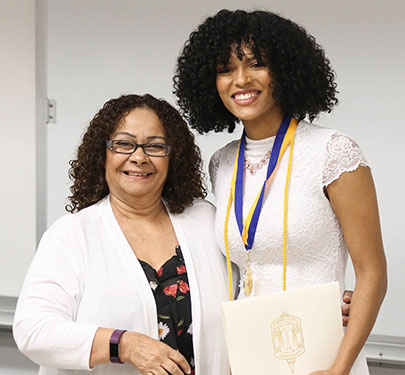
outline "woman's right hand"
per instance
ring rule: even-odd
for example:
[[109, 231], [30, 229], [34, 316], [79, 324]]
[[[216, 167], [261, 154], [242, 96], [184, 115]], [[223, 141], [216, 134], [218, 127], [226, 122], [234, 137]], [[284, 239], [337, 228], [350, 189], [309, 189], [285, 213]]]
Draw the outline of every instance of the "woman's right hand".
[[143, 375], [176, 375], [191, 374], [191, 369], [184, 356], [166, 344], [151, 338], [141, 333], [127, 331], [122, 336], [120, 342], [120, 361], [132, 363]]

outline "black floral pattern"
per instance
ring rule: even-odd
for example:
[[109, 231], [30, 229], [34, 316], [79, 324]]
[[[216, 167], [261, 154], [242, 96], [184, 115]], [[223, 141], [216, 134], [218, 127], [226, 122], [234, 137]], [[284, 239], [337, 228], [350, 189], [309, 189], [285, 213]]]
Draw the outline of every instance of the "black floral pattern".
[[157, 271], [146, 262], [139, 260], [151, 287], [155, 298], [157, 309], [158, 319], [159, 339], [170, 346], [174, 349], [179, 350], [189, 363], [192, 369], [192, 375], [195, 371], [192, 335], [192, 325], [191, 306], [190, 291], [188, 282], [187, 271], [180, 246], [176, 246], [176, 254], [164, 263], [161, 268]]

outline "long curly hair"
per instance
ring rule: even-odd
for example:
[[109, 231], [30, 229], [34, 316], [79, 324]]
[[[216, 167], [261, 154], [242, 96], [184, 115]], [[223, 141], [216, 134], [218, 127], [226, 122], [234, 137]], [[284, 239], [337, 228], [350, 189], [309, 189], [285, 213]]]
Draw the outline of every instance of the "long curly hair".
[[314, 37], [310, 35], [299, 25], [274, 13], [266, 11], [256, 11], [248, 12], [240, 10], [233, 11], [221, 10], [215, 15], [206, 19], [190, 36], [178, 58], [176, 72], [174, 78], [174, 94], [179, 98], [177, 102], [182, 113], [188, 121], [191, 127], [202, 133], [212, 131], [219, 132], [225, 129], [232, 133], [238, 119], [224, 107], [216, 88], [216, 65], [227, 65], [231, 52], [236, 47], [239, 51], [243, 42], [249, 46], [257, 59], [268, 66], [272, 79], [273, 96], [276, 104], [283, 114], [293, 116], [300, 121], [307, 116], [311, 122], [322, 111], [330, 112], [337, 103], [335, 75], [321, 46], [317, 44]]
[[77, 158], [70, 161], [69, 177], [74, 182], [70, 189], [72, 195], [68, 197], [70, 203], [65, 207], [68, 212], [76, 212], [97, 202], [110, 193], [105, 177], [106, 143], [110, 138], [126, 115], [135, 108], [147, 108], [153, 111], [162, 123], [168, 143], [172, 148], [167, 179], [163, 189], [162, 195], [171, 213], [181, 213], [185, 207], [191, 205], [194, 198], [205, 198], [206, 190], [202, 182], [203, 178], [201, 154], [199, 149], [194, 142], [194, 136], [190, 131], [186, 123], [177, 110], [164, 100], [146, 94], [142, 96], [136, 95], [124, 95], [118, 98], [107, 101], [102, 108], [94, 117], [82, 138], [82, 142], [77, 151]]

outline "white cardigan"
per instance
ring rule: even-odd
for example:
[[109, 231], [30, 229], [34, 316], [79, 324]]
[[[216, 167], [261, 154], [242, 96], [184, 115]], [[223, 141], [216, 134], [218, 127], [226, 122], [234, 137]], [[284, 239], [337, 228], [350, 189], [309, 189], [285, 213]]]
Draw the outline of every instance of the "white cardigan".
[[[76, 214], [68, 214], [56, 221], [46, 232], [41, 240], [38, 250], [30, 267], [18, 301], [14, 322], [14, 338], [20, 350], [41, 367], [38, 374], [84, 374], [89, 369], [89, 359], [93, 340], [98, 326], [140, 332], [158, 340], [157, 314], [154, 297], [144, 272], [115, 218], [108, 197]], [[188, 272], [191, 296], [194, 353], [197, 375], [228, 375], [229, 371], [222, 322], [222, 302], [227, 300], [227, 278], [225, 261], [215, 242], [214, 231], [215, 208], [206, 201], [198, 200], [181, 214], [170, 214], [171, 221], [182, 251]], [[140, 374], [130, 363], [97, 365], [93, 370], [93, 374]]]

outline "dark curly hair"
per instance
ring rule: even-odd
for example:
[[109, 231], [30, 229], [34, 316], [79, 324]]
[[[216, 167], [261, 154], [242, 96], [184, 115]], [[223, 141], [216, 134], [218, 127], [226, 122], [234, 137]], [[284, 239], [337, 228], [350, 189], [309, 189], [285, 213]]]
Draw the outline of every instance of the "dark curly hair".
[[330, 112], [337, 103], [335, 75], [323, 50], [316, 42], [314, 37], [307, 34], [305, 30], [293, 22], [269, 11], [256, 11], [248, 12], [240, 10], [233, 11], [221, 10], [215, 15], [206, 19], [191, 35], [177, 61], [177, 68], [174, 78], [174, 94], [177, 95], [179, 107], [191, 126], [201, 133], [212, 131], [219, 132], [225, 129], [232, 132], [238, 119], [225, 108], [217, 92], [216, 85], [216, 65], [227, 65], [232, 49], [235, 45], [240, 52], [241, 43], [246, 43], [252, 50], [256, 59], [261, 62], [265, 59], [273, 80], [272, 85], [275, 102], [283, 114], [293, 116], [300, 121], [307, 116], [311, 122], [322, 111]]
[[94, 204], [107, 195], [109, 191], [105, 176], [106, 142], [115, 131], [117, 127], [126, 115], [135, 108], [148, 108], [156, 114], [163, 126], [168, 144], [172, 146], [168, 174], [163, 190], [162, 195], [170, 211], [174, 213], [181, 213], [185, 207], [191, 205], [194, 198], [205, 198], [206, 190], [203, 184], [202, 162], [199, 148], [194, 144], [194, 136], [190, 131], [186, 123], [177, 110], [164, 100], [146, 94], [142, 96], [136, 95], [124, 95], [116, 99], [109, 100], [94, 117], [82, 138], [82, 142], [77, 151], [77, 159], [70, 161], [69, 177], [74, 182], [70, 189], [72, 195], [68, 197], [70, 203], [64, 208], [72, 213]]

